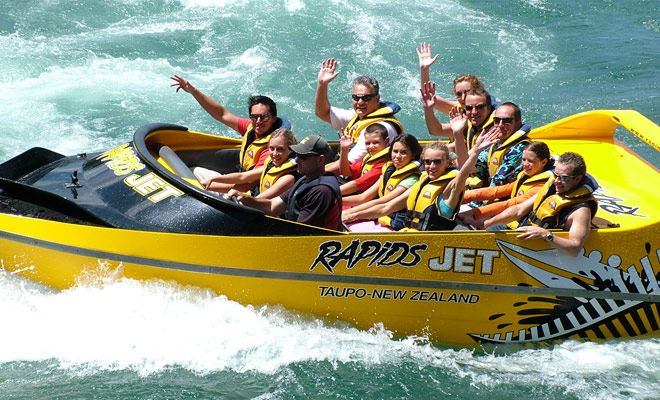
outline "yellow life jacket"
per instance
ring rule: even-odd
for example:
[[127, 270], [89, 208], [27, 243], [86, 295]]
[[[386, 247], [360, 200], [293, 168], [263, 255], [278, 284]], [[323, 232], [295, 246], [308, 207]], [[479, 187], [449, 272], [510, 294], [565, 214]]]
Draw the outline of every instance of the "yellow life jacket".
[[389, 161], [382, 166], [382, 176], [377, 196], [382, 197], [394, 190], [400, 183], [402, 181], [412, 175], [421, 175], [418, 161], [413, 161], [401, 168], [397, 170], [392, 161]]
[[[468, 117], [468, 119], [465, 133], [467, 150], [470, 150], [474, 145], [478, 137], [482, 131], [489, 131], [492, 127], [494, 123], [493, 119], [496, 112], [492, 111], [487, 119], [483, 125], [481, 129], [477, 130], [477, 129], [473, 127], [472, 123]], [[453, 141], [453, 136], [451, 140]]]
[[[536, 175], [529, 177], [522, 170], [518, 175], [513, 188], [512, 189], [510, 197], [511, 198], [524, 195], [528, 190], [542, 182], [546, 183], [549, 179], [553, 179], [552, 171], [548, 170], [547, 171], [543, 171]], [[519, 225], [518, 221], [513, 221], [505, 225], [507, 225], [510, 229], [516, 229]]]
[[245, 135], [243, 137], [239, 160], [241, 167], [246, 171], [251, 170], [257, 163], [262, 152], [268, 150], [268, 145], [272, 132], [260, 138], [255, 138], [256, 135], [253, 128], [253, 124], [251, 122], [247, 128]]
[[259, 193], [261, 193], [273, 186], [278, 179], [285, 175], [290, 174], [297, 170], [296, 158], [290, 158], [278, 167], [273, 164], [270, 155], [265, 161], [265, 165], [260, 178], [259, 189]]
[[372, 156], [367, 153], [364, 157], [361, 165], [361, 169], [360, 176], [364, 175], [368, 172], [377, 164], [383, 162], [388, 159], [389, 153], [389, 147], [386, 148], [378, 152]]
[[390, 107], [384, 105], [360, 120], [356, 113], [347, 125], [346, 129], [352, 136], [355, 142], [357, 142], [362, 130], [375, 123], [384, 121], [392, 123], [398, 134], [403, 133], [403, 128], [400, 122], [394, 117], [394, 113]]
[[[413, 161], [398, 170], [393, 165], [392, 161], [389, 161], [382, 166], [382, 176], [377, 196], [382, 197], [393, 191], [403, 180], [413, 175], [419, 176], [421, 174], [418, 161]], [[379, 218], [378, 221], [381, 225], [388, 226], [397, 229], [401, 227], [392, 226], [392, 219], [395, 218], [397, 213], [406, 210], [404, 209]]]
[[535, 225], [548, 229], [563, 229], [569, 214], [580, 205], [585, 204], [591, 208], [591, 219], [595, 216], [597, 209], [597, 201], [593, 196], [591, 187], [583, 184], [566, 193], [558, 194], [555, 192], [554, 177], [547, 181], [536, 197], [533, 208], [528, 217], [529, 223]]
[[[415, 231], [438, 230], [447, 230], [452, 229], [456, 226], [455, 217], [460, 207], [455, 207], [453, 214], [450, 218], [446, 218], [440, 215], [437, 203], [447, 185], [458, 175], [457, 170], [453, 169], [446, 172], [441, 176], [434, 180], [430, 180], [426, 171], [421, 177], [419, 181], [411, 188], [411, 192], [407, 201], [407, 211], [405, 225], [410, 230]], [[463, 187], [463, 191], [457, 204], [461, 204], [464, 191]]]
[[530, 143], [526, 133], [526, 132], [517, 131], [512, 134], [502, 143], [496, 147], [494, 145], [489, 149], [488, 162], [489, 176], [494, 176], [500, 166], [507, 151], [513, 146], [519, 143]]

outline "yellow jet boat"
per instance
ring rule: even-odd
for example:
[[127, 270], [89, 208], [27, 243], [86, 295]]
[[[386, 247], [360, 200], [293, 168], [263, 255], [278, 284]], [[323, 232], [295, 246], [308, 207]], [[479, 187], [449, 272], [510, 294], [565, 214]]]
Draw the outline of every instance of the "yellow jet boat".
[[157, 279], [211, 289], [241, 303], [277, 305], [330, 320], [343, 320], [365, 330], [380, 324], [397, 336], [422, 335], [437, 343], [470, 347], [482, 344], [552, 342], [566, 339], [599, 340], [660, 336], [660, 200], [660, 171], [613, 137], [620, 125], [660, 151], [660, 127], [633, 110], [583, 112], [531, 131], [530, 138], [546, 141], [554, 155], [573, 150], [586, 157], [588, 171], [600, 185], [595, 195], [600, 204], [589, 239], [578, 257], [561, 254], [542, 240], [518, 241], [516, 233], [461, 230], [438, 232], [346, 233], [309, 226], [273, 217], [205, 192], [187, 168], [223, 160], [225, 166], [213, 165], [216, 169], [234, 169], [240, 140], [199, 133], [175, 125], [153, 124], [137, 129], [133, 141], [102, 153], [66, 156], [36, 147], [0, 165], [0, 264], [6, 271], [63, 291], [91, 275], [112, 272], [117, 276], [143, 280]]

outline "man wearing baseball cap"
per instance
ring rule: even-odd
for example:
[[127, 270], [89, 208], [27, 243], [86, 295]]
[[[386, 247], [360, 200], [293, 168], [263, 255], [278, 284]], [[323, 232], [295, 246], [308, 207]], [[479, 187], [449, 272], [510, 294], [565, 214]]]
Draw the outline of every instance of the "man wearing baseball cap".
[[317, 135], [310, 135], [297, 144], [290, 147], [297, 155], [297, 163], [298, 173], [303, 176], [297, 181], [291, 189], [280, 196], [272, 199], [264, 199], [251, 197], [240, 191], [232, 190], [226, 194], [225, 198], [230, 199], [233, 195], [241, 204], [260, 210], [269, 215], [278, 216], [283, 214], [286, 219], [306, 224], [330, 229], [341, 230], [341, 197], [338, 180], [334, 174], [325, 172], [325, 164], [333, 158], [333, 152], [326, 140]]

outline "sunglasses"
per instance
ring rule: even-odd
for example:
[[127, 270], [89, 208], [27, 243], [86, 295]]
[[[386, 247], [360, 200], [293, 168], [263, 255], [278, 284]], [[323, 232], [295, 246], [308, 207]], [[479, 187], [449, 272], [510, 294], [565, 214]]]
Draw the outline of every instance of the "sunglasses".
[[352, 94], [352, 99], [357, 102], [361, 100], [365, 102], [367, 102], [369, 101], [377, 95], [375, 94], [364, 94], [362, 95]]
[[471, 110], [476, 109], [480, 110], [486, 107], [486, 104], [478, 104], [474, 105], [465, 105], [464, 108], [468, 111], [473, 111]]
[[250, 114], [249, 117], [252, 121], [256, 122], [260, 117], [262, 121], [262, 122], [266, 122], [270, 119], [270, 115], [268, 114]]
[[501, 122], [505, 124], [509, 124], [513, 122], [515, 118], [509, 117], [502, 118], [498, 117], [494, 117], [493, 120], [495, 124], [499, 124]]
[[306, 160], [310, 158], [310, 157], [314, 157], [319, 156], [319, 154], [311, 153], [306, 153], [304, 154], [297, 154], [297, 158], [301, 160]]
[[560, 175], [553, 172], [555, 179], [558, 179], [565, 182], [576, 177], [577, 176], [565, 175]]
[[423, 161], [425, 165], [430, 165], [433, 163], [435, 163], [435, 165], [438, 165], [445, 161], [442, 159], [425, 159]]
[[463, 97], [464, 94], [467, 95], [469, 91], [470, 90], [466, 90], [464, 91], [456, 91], [455, 93], [457, 98]]

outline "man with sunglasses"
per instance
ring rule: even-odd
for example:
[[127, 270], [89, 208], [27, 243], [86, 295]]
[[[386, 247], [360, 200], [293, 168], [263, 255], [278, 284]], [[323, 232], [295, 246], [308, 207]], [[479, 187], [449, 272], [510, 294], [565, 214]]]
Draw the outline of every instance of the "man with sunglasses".
[[[592, 193], [598, 188], [598, 184], [591, 176], [586, 173], [586, 166], [584, 160], [579, 154], [572, 152], [566, 152], [560, 156], [554, 171], [554, 175], [535, 196], [524, 201], [485, 221], [485, 227], [495, 227], [518, 220], [520, 224], [516, 231], [521, 232], [517, 237], [521, 240], [536, 239], [543, 239], [560, 251], [575, 257], [579, 254], [590, 233], [591, 221], [595, 215], [598, 207], [597, 202]], [[562, 229], [568, 231], [568, 237], [556, 236], [548, 229]]]
[[522, 155], [524, 148], [529, 141], [527, 135], [529, 128], [523, 129], [523, 124], [521, 120], [521, 110], [517, 105], [511, 102], [505, 102], [497, 108], [492, 119], [492, 130], [499, 132], [499, 140], [489, 148], [480, 153], [476, 166], [477, 171], [475, 175], [479, 179], [473, 179], [468, 184], [473, 187], [501, 186], [514, 181], [522, 168]]
[[[400, 110], [400, 106], [394, 103], [380, 101], [378, 81], [372, 77], [362, 75], [354, 79], [353, 84], [352, 100], [353, 110], [343, 109], [332, 106], [328, 99], [328, 85], [339, 74], [337, 70], [337, 63], [332, 57], [323, 62], [318, 74], [318, 83], [315, 95], [315, 113], [322, 120], [330, 124], [334, 130], [344, 130], [345, 134], [351, 135], [356, 143], [349, 152], [348, 157], [350, 163], [361, 161], [367, 152], [365, 143], [364, 132], [366, 127], [375, 123], [381, 123], [388, 131], [389, 144], [399, 134], [403, 132], [403, 128], [400, 122], [396, 119], [395, 114]], [[338, 171], [339, 163], [334, 163], [327, 170]]]
[[[467, 158], [467, 150], [471, 149], [475, 142], [478, 135], [484, 131], [488, 131], [493, 125], [493, 118], [494, 116], [490, 93], [480, 88], [468, 90], [466, 94], [463, 107], [464, 113], [456, 107], [452, 108], [449, 113], [452, 122], [443, 124], [439, 122], [433, 111], [438, 99], [435, 95], [436, 89], [436, 83], [427, 81], [420, 88], [422, 102], [425, 120], [429, 134], [436, 136], [448, 136], [452, 140], [452, 133], [453, 129], [451, 124], [460, 120], [463, 127], [467, 148], [465, 154]], [[450, 145], [452, 152], [461, 149], [455, 149]]]
[[325, 139], [316, 135], [310, 135], [297, 144], [289, 147], [297, 154], [297, 163], [298, 173], [303, 176], [295, 183], [291, 189], [280, 196], [270, 199], [258, 198], [247, 195], [243, 192], [233, 189], [226, 194], [225, 198], [229, 199], [233, 198], [245, 206], [258, 209], [271, 216], [278, 216], [284, 214], [286, 219], [310, 225], [336, 230], [341, 230], [341, 196], [338, 179], [334, 174], [325, 172], [325, 163], [333, 154], [332, 150]]
[[[291, 129], [291, 125], [288, 120], [277, 116], [277, 108], [275, 102], [267, 96], [250, 96], [248, 103], [249, 118], [241, 118], [228, 111], [225, 107], [196, 88], [189, 81], [177, 75], [170, 78], [176, 82], [170, 86], [175, 86], [177, 92], [181, 89], [188, 93], [192, 94], [199, 104], [213, 117], [225, 125], [238, 132], [243, 138], [238, 162], [240, 167], [238, 170], [244, 171], [263, 166], [265, 160], [268, 156], [268, 144], [271, 133], [280, 128]], [[194, 170], [196, 177], [201, 180], [218, 173], [198, 167]]]

